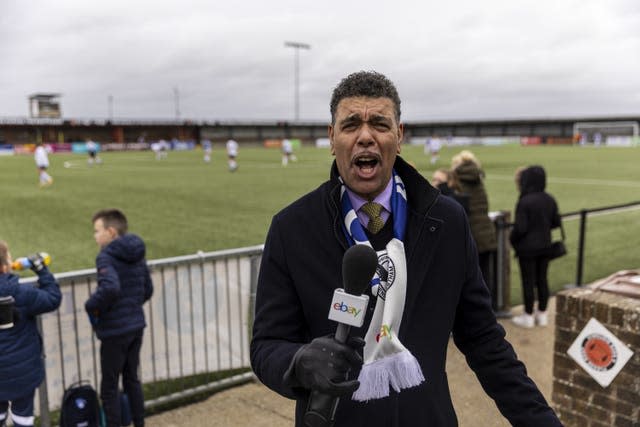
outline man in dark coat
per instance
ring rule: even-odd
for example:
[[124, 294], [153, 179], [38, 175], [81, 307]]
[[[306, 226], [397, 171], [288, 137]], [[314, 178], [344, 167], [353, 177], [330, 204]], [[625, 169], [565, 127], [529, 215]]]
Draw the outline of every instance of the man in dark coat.
[[0, 326], [0, 426], [4, 426], [8, 416], [8, 403], [11, 402], [11, 416], [14, 426], [34, 426], [34, 401], [35, 390], [44, 378], [45, 371], [41, 336], [37, 328], [36, 316], [57, 309], [60, 305], [62, 297], [58, 284], [39, 255], [29, 256], [31, 268], [38, 276], [38, 286], [20, 285], [18, 276], [11, 274], [11, 257], [6, 243], [0, 240], [0, 297], [12, 297], [14, 301], [13, 313], [13, 322]]
[[[335, 88], [331, 103], [332, 121], [328, 131], [335, 159], [329, 180], [274, 216], [266, 241], [258, 283], [251, 356], [253, 370], [264, 384], [285, 397], [296, 399], [296, 426], [302, 426], [311, 390], [340, 398], [335, 415], [335, 426], [365, 427], [457, 426], [457, 420], [450, 396], [445, 369], [447, 344], [451, 334], [487, 393], [494, 399], [500, 411], [514, 426], [560, 426], [561, 424], [513, 351], [493, 313], [490, 296], [479, 270], [476, 248], [463, 208], [450, 198], [441, 196], [422, 176], [399, 156], [404, 127], [400, 122], [400, 100], [392, 83], [383, 75], [373, 72], [358, 72], [347, 77]], [[367, 291], [370, 301], [362, 329], [353, 328], [345, 344], [330, 337], [337, 325], [326, 318], [335, 288], [341, 285], [341, 259], [352, 242], [373, 246], [382, 261], [374, 278], [385, 279]], [[406, 360], [417, 360], [419, 374], [406, 384], [404, 372], [375, 372], [381, 376], [397, 374], [398, 383], [383, 384], [381, 397], [356, 398], [370, 379], [362, 372], [399, 354]], [[401, 323], [394, 318], [398, 311], [389, 308], [397, 329], [377, 325], [378, 306], [384, 306], [385, 317], [395, 288], [406, 283], [406, 295], [394, 302], [400, 307]], [[358, 211], [371, 201], [383, 205], [381, 230], [379, 217], [367, 219]], [[404, 259], [395, 258], [394, 240], [404, 248]], [[386, 340], [397, 341], [392, 352], [379, 346]], [[380, 359], [370, 357], [372, 348], [386, 354]], [[406, 198], [406, 210], [399, 209]]]
[[127, 233], [127, 220], [124, 214], [116, 208], [98, 211], [93, 217], [95, 239], [101, 250], [96, 259], [98, 287], [86, 302], [85, 307], [97, 336], [101, 342], [100, 357], [102, 376], [100, 394], [108, 427], [120, 426], [121, 412], [118, 390], [119, 378], [122, 374], [123, 388], [129, 399], [134, 427], [144, 426], [144, 401], [142, 387], [138, 376], [139, 356], [142, 343], [143, 330], [146, 324], [142, 305], [152, 296], [153, 288], [145, 257], [145, 246], [143, 240], [135, 234]]

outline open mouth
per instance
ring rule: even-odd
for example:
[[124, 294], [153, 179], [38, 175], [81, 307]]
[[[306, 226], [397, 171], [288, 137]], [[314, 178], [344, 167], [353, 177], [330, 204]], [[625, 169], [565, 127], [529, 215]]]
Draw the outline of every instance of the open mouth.
[[357, 167], [360, 173], [365, 175], [372, 174], [375, 170], [376, 166], [380, 164], [380, 156], [373, 154], [362, 154], [355, 157], [353, 161], [353, 165]]
[[358, 155], [353, 161], [353, 163], [356, 167], [368, 169], [373, 168], [381, 162], [378, 156], [371, 154]]

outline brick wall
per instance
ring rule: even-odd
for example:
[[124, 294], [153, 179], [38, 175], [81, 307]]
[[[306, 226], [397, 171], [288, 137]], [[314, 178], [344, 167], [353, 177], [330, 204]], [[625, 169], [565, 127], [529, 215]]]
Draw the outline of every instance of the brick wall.
[[[623, 427], [640, 426], [640, 300], [585, 288], [579, 288], [560, 292], [556, 298], [556, 314], [552, 403], [558, 415], [566, 427]], [[568, 349], [587, 323], [593, 316], [634, 352], [633, 356], [608, 387], [603, 388], [566, 353]]]

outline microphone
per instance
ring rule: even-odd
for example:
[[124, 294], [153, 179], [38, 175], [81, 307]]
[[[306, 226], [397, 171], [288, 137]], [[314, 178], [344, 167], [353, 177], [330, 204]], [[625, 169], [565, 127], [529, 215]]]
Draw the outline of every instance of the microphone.
[[[343, 256], [342, 273], [344, 289], [335, 289], [329, 312], [329, 319], [338, 322], [335, 336], [335, 340], [341, 343], [346, 343], [351, 327], [361, 327], [365, 318], [369, 297], [363, 294], [369, 285], [378, 265], [377, 254], [370, 246], [357, 244], [350, 247]], [[304, 420], [305, 427], [332, 427], [335, 420], [335, 414], [340, 398], [315, 391], [311, 392]]]

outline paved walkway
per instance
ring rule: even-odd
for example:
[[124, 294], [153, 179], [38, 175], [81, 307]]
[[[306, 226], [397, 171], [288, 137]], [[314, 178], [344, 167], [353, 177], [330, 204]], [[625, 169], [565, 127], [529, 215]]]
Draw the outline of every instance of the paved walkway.
[[[150, 417], [146, 420], [148, 426], [176, 427], [188, 425], [194, 427], [284, 427], [293, 425], [294, 402], [280, 396], [258, 383], [251, 383], [215, 394], [205, 401]], [[468, 367], [463, 356], [450, 341], [447, 363], [447, 370], [454, 406], [459, 419], [460, 426], [506, 427], [510, 425], [501, 415], [492, 400], [486, 396], [474, 374]], [[528, 330], [516, 327], [509, 320], [500, 320], [507, 332], [507, 339], [512, 343], [519, 357], [525, 364], [529, 373], [549, 402], [552, 386], [552, 370], [555, 310], [555, 298], [551, 298], [549, 307], [550, 321], [548, 327]], [[513, 314], [518, 314], [523, 310], [520, 306], [512, 310]]]

